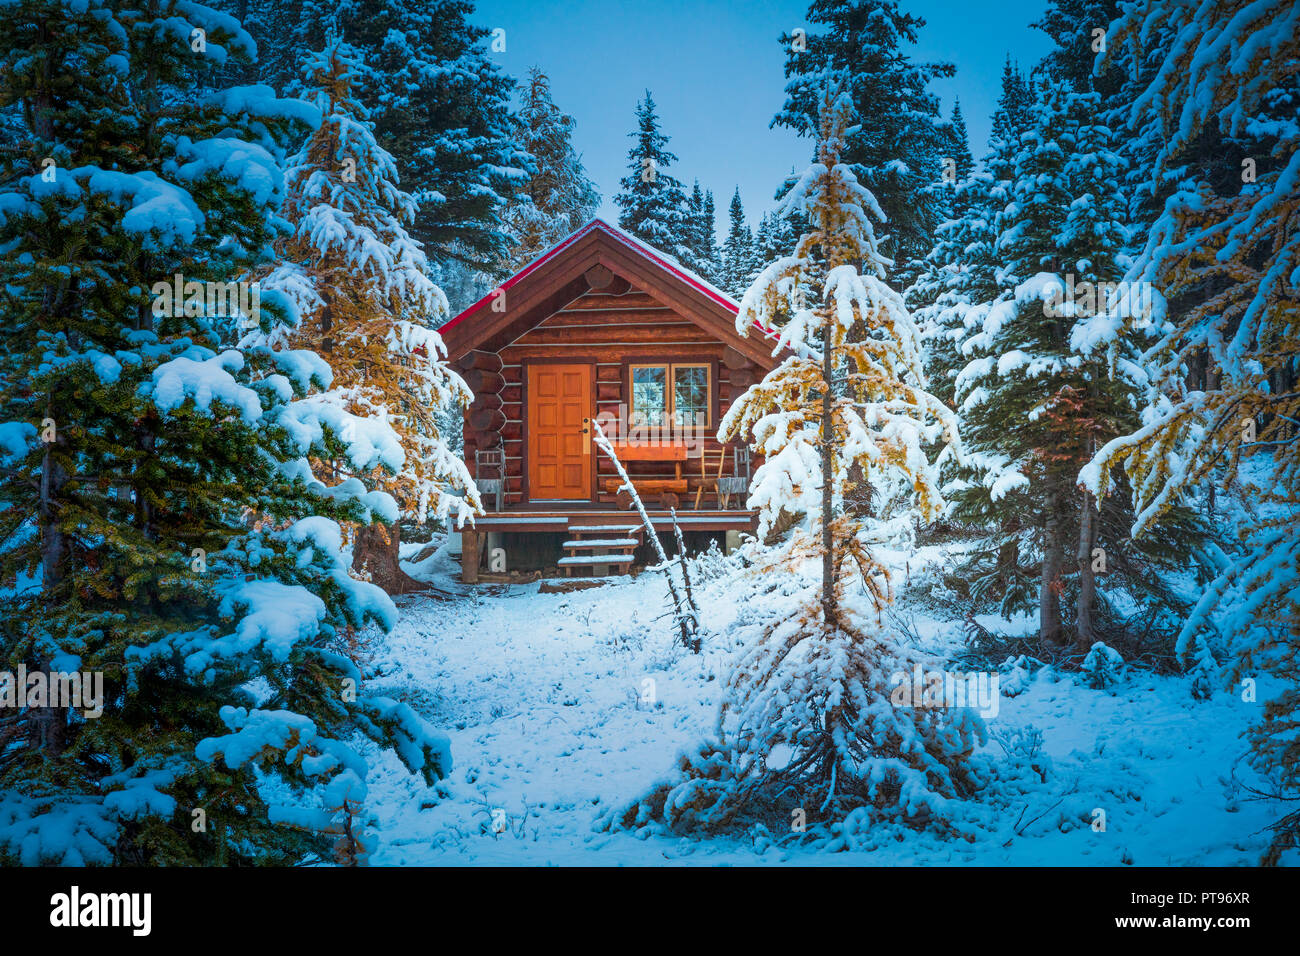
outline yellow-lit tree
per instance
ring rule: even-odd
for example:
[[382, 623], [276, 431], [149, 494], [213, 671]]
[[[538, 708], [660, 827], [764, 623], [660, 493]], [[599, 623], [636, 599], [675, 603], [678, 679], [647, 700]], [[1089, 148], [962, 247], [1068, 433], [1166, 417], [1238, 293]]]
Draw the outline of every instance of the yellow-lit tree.
[[[936, 516], [943, 504], [925, 448], [938, 438], [956, 444], [953, 414], [925, 390], [919, 333], [899, 295], [883, 281], [888, 261], [879, 254], [871, 216], [883, 219], [875, 200], [839, 158], [854, 113], [850, 98], [832, 85], [820, 96], [816, 125], [818, 158], [783, 199], [778, 215], [800, 215], [809, 224], [792, 253], [766, 266], [743, 298], [736, 324], [740, 332], [778, 327], [778, 350], [793, 353], [737, 401], [721, 423], [719, 440], [750, 439], [766, 460], [755, 474], [749, 505], [760, 509], [760, 538], [783, 511], [807, 516], [772, 562], [790, 570], [810, 560], [820, 560], [821, 590], [794, 616], [775, 622], [743, 653], [725, 687], [715, 742], [680, 759], [682, 777], [668, 782], [611, 821], [624, 827], [652, 822], [678, 831], [726, 829], [753, 820], [777, 821], [804, 810], [809, 826], [842, 824], [843, 839], [879, 820], [944, 829], [950, 801], [971, 791], [970, 754], [985, 734], [981, 719], [970, 709], [900, 706], [893, 692], [919, 661], [884, 615], [892, 597], [888, 570], [873, 552], [884, 542], [909, 533], [915, 519]], [[863, 482], [872, 486], [879, 505], [869, 517], [844, 506]], [[866, 608], [846, 607], [851, 584], [866, 590]]]
[[[404, 519], [422, 523], [430, 517], [463, 521], [481, 508], [476, 489], [461, 459], [450, 451], [439, 434], [436, 413], [454, 402], [465, 406], [473, 397], [459, 376], [444, 364], [445, 348], [433, 327], [449, 312], [445, 296], [430, 278], [426, 255], [405, 230], [414, 218], [415, 204], [399, 187], [394, 158], [377, 144], [365, 109], [352, 92], [366, 68], [355, 51], [339, 41], [331, 41], [324, 50], [307, 58], [305, 84], [324, 119], [291, 166], [285, 214], [294, 229], [281, 248], [282, 262], [263, 282], [295, 300], [301, 320], [275, 344], [318, 351], [333, 369], [332, 395], [356, 415], [386, 420], [398, 435], [404, 455], [401, 469], [352, 476], [341, 461], [325, 463], [337, 483], [356, 477], [395, 497]], [[412, 583], [397, 565], [398, 525], [354, 528], [354, 570], [393, 593], [408, 589]], [[465, 488], [466, 499], [447, 493]]]

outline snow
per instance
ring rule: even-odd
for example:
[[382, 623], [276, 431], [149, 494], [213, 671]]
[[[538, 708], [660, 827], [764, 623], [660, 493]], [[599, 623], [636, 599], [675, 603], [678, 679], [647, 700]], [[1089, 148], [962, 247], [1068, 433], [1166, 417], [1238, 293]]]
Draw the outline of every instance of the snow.
[[181, 356], [158, 366], [152, 374], [153, 384], [152, 397], [156, 406], [164, 413], [172, 413], [190, 400], [199, 411], [210, 412], [214, 401], [239, 412], [245, 421], [252, 423], [261, 416], [262, 407], [256, 392], [238, 382], [232, 373], [244, 369], [244, 357], [239, 351], [230, 350], [215, 356], [205, 349], [192, 349], [199, 357]]
[[[1187, 679], [1132, 671], [1114, 688], [1092, 689], [1083, 675], [1059, 673], [1022, 658], [1004, 665], [1004, 696], [984, 750], [997, 758], [1005, 742], [1040, 734], [1050, 782], [1021, 796], [1015, 812], [995, 817], [974, 844], [918, 833], [867, 852], [819, 853], [746, 836], [701, 841], [593, 830], [601, 814], [642, 794], [671, 769], [675, 754], [711, 734], [723, 677], [758, 623], [789, 609], [800, 598], [797, 582], [774, 580], [759, 601], [728, 572], [697, 587], [708, 632], [699, 657], [677, 647], [663, 620], [664, 581], [652, 572], [572, 593], [540, 593], [538, 582], [466, 593], [450, 579], [455, 569], [443, 548], [410, 571], [459, 596], [446, 601], [420, 595], [401, 599], [401, 620], [382, 645], [378, 691], [406, 702], [447, 732], [456, 768], [446, 780], [427, 790], [393, 755], [371, 754], [368, 808], [377, 814], [381, 845], [371, 862], [382, 865], [768, 865], [778, 863], [849, 865], [1251, 865], [1268, 842], [1260, 830], [1271, 817], [1268, 809], [1243, 799], [1225, 778], [1244, 748], [1238, 734], [1259, 717], [1258, 706], [1224, 693], [1204, 702], [1191, 699]], [[920, 602], [901, 606], [928, 652], [955, 651], [961, 622], [930, 613]], [[980, 615], [985, 626], [1032, 630], [1028, 619], [1010, 623]], [[910, 561], [911, 574], [942, 556], [931, 548]], [[1106, 831], [1097, 834], [1089, 824], [1095, 807], [1106, 811]]]
[[37, 434], [37, 429], [27, 422], [9, 421], [0, 423], [0, 462], [21, 457], [28, 451]]

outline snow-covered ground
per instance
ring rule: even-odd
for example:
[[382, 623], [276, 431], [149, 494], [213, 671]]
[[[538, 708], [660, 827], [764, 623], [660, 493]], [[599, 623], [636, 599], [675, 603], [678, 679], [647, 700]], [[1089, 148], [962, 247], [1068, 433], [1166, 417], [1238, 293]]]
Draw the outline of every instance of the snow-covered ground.
[[[1002, 698], [989, 730], [1004, 742], [1026, 727], [1041, 731], [1048, 781], [994, 815], [991, 834], [972, 843], [920, 834], [869, 852], [826, 853], [789, 843], [765, 848], [744, 837], [707, 841], [595, 831], [598, 814], [635, 798], [670, 771], [677, 751], [711, 734], [721, 685], [737, 647], [764, 613], [778, 612], [794, 586], [786, 583], [766, 594], [726, 573], [698, 589], [708, 628], [704, 652], [696, 656], [673, 644], [661, 575], [647, 573], [600, 587], [566, 593], [539, 593], [539, 584], [484, 586], [445, 601], [420, 594], [401, 600], [401, 623], [378, 644], [379, 688], [410, 703], [451, 738], [455, 766], [451, 776], [429, 791], [391, 755], [373, 751], [370, 800], [381, 844], [372, 861], [380, 865], [490, 864], [804, 864], [1255, 865], [1268, 842], [1263, 828], [1278, 812], [1231, 791], [1226, 782], [1245, 747], [1238, 734], [1259, 716], [1260, 705], [1224, 693], [1205, 703], [1192, 700], [1187, 679], [1132, 671], [1114, 690], [1093, 690], [1078, 675], [1039, 669], [1021, 694]], [[958, 627], [902, 605], [924, 650], [940, 653], [961, 641]], [[451, 563], [440, 552], [417, 571], [457, 592]], [[1016, 625], [982, 617], [984, 625], [1004, 630]], [[1105, 831], [1093, 827], [1097, 808], [1105, 811]], [[990, 739], [990, 754], [1001, 755], [1002, 744]]]

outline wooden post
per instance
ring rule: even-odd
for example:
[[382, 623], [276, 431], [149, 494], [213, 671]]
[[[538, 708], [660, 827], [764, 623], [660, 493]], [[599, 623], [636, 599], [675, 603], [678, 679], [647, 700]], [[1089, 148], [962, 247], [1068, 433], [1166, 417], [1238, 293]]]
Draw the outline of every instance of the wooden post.
[[466, 526], [462, 531], [462, 582], [472, 584], [478, 582], [479, 563], [481, 557], [483, 542], [482, 534], [476, 527]]

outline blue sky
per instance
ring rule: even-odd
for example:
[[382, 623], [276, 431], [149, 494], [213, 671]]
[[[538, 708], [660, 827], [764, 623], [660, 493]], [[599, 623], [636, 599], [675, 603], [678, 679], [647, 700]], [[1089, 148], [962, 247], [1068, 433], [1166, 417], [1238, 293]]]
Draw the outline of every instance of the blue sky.
[[[725, 229], [727, 204], [737, 183], [751, 224], [771, 205], [774, 189], [791, 169], [806, 166], [812, 146], [784, 128], [767, 128], [783, 101], [783, 54], [778, 35], [804, 23], [807, 0], [479, 0], [473, 20], [486, 27], [505, 29], [506, 50], [496, 54], [504, 70], [520, 79], [536, 63], [550, 75], [555, 103], [578, 121], [573, 140], [602, 195], [601, 217], [618, 220], [612, 200], [626, 167], [635, 104], [649, 87], [679, 163], [671, 171], [689, 187], [695, 178], [715, 193], [720, 230]], [[1048, 50], [1047, 36], [1029, 27], [1045, 7], [1044, 0], [902, 0], [902, 8], [927, 19], [915, 56], [954, 62], [957, 76], [934, 84], [946, 114], [959, 95], [977, 159], [983, 154], [1006, 53], [1028, 68]]]

